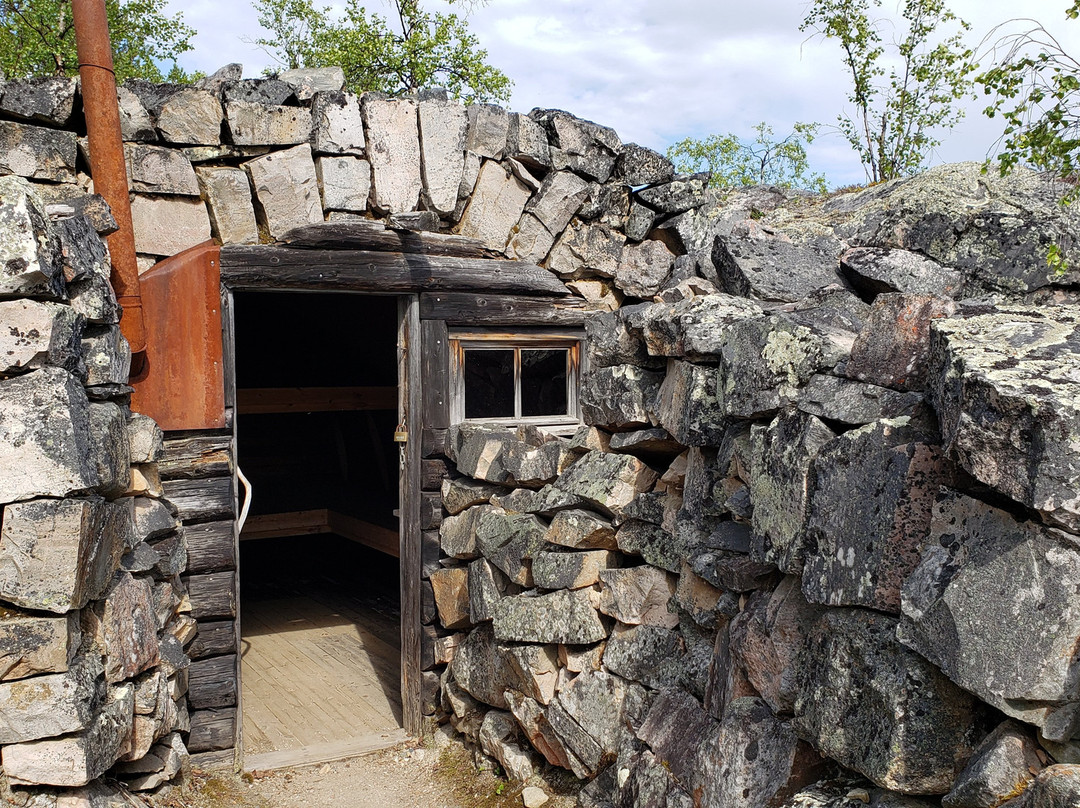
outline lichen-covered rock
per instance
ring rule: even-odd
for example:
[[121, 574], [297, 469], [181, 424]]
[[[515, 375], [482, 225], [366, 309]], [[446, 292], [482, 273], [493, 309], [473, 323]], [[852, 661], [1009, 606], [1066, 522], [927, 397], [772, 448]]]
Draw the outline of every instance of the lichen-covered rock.
[[62, 672], [67, 670], [79, 647], [81, 638], [78, 612], [71, 612], [63, 616], [44, 616], [6, 608], [0, 615], [0, 680], [12, 680], [42, 674]]
[[644, 185], [651, 185], [668, 182], [675, 177], [674, 165], [667, 158], [652, 150], [634, 143], [627, 143], [620, 146], [615, 172], [617, 177], [627, 185], [634, 187]]
[[225, 104], [225, 118], [233, 144], [240, 146], [283, 145], [293, 145], [309, 142], [312, 130], [312, 117], [309, 109], [295, 106], [269, 105], [257, 102], [240, 100], [228, 100]]
[[725, 290], [732, 294], [764, 300], [794, 302], [825, 286], [844, 282], [838, 268], [842, 244], [827, 227], [820, 225], [785, 228], [769, 226], [753, 220], [746, 220], [736, 225], [728, 235], [717, 235], [711, 255]]
[[[673, 536], [660, 525], [636, 518], [627, 518], [618, 528], [616, 538], [618, 548], [624, 553], [639, 556], [648, 564], [672, 572], [678, 572], [683, 548]], [[626, 512], [633, 510], [631, 505]]]
[[567, 169], [602, 183], [607, 181], [614, 169], [617, 155], [622, 143], [614, 130], [579, 118], [560, 110], [533, 109], [528, 116], [545, 130], [549, 141], [552, 165], [555, 170]]
[[303, 101], [309, 100], [319, 93], [334, 93], [342, 91], [345, 84], [345, 76], [342, 68], [334, 66], [310, 68], [296, 68], [283, 71], [277, 75], [278, 80], [290, 85], [296, 93], [298, 100]]
[[76, 374], [80, 372], [80, 346], [84, 320], [73, 308], [60, 304], [22, 299], [0, 302], [0, 321], [5, 325], [0, 334], [0, 372], [15, 372], [40, 368], [47, 365], [61, 368]]
[[653, 625], [669, 628], [677, 627], [679, 620], [677, 612], [668, 605], [674, 595], [677, 581], [674, 575], [647, 565], [622, 569], [609, 569], [601, 571], [599, 575], [602, 585], [599, 610], [626, 625]]
[[597, 642], [607, 636], [608, 631], [600, 617], [588, 590], [561, 590], [544, 595], [524, 595], [504, 597], [495, 604], [493, 612], [493, 625], [495, 636], [501, 640], [520, 642], [582, 644]]
[[324, 209], [362, 213], [368, 206], [371, 182], [371, 168], [367, 161], [352, 156], [333, 157], [323, 156], [316, 159], [315, 166], [321, 192]]
[[6, 505], [3, 512], [3, 527], [0, 533], [0, 599], [26, 608], [62, 614], [85, 605], [89, 600], [99, 597], [107, 586], [132, 535], [131, 508], [125, 503], [109, 503], [96, 499], [45, 499]]
[[75, 732], [85, 729], [93, 718], [93, 710], [100, 698], [99, 685], [101, 670], [100, 661], [95, 664], [89, 660], [84, 664], [75, 666], [65, 673], [33, 677], [12, 682], [0, 683], [0, 744], [13, 744]]
[[565, 279], [575, 279], [591, 277], [614, 278], [618, 271], [626, 237], [606, 225], [585, 223], [574, 219], [552, 247], [545, 263], [548, 269]]
[[128, 143], [123, 147], [131, 190], [144, 193], [198, 196], [200, 192], [195, 172], [189, 159], [179, 150], [144, 144]]
[[834, 433], [819, 419], [798, 411], [784, 410], [767, 426], [754, 426], [751, 434], [752, 456], [748, 485], [753, 506], [752, 524], [754, 536], [751, 556], [758, 561], [776, 564], [785, 573], [797, 574], [801, 573], [807, 544], [805, 534], [807, 491], [811, 460], [834, 437]]
[[[129, 81], [125, 84], [142, 99], [163, 140], [172, 143], [198, 145], [213, 145], [221, 143], [221, 133], [224, 111], [216, 93], [193, 87], [177, 89], [173, 92], [168, 92], [157, 102], [147, 102], [136, 82]], [[169, 86], [163, 84], [163, 90]]]
[[650, 298], [658, 293], [673, 267], [676, 257], [663, 242], [656, 240], [646, 240], [636, 244], [628, 244], [623, 248], [615, 276], [615, 285], [630, 297]]
[[108, 700], [100, 706], [88, 728], [75, 734], [5, 746], [0, 753], [5, 773], [12, 783], [18, 785], [47, 785], [71, 787], [84, 785], [100, 776], [123, 754], [132, 730], [134, 699], [134, 686], [126, 683], [110, 689]]
[[492, 496], [506, 492], [508, 490], [501, 486], [461, 477], [462, 478], [447, 478], [443, 480], [441, 490], [443, 507], [451, 515], [459, 514], [467, 508], [489, 502]]
[[683, 446], [715, 445], [723, 436], [729, 422], [717, 390], [718, 380], [715, 366], [697, 364], [670, 359], [665, 377], [656, 396], [655, 419]]
[[519, 781], [527, 780], [534, 771], [528, 752], [522, 749], [518, 741], [518, 728], [512, 713], [492, 709], [485, 715], [480, 730], [478, 739], [482, 750], [487, 754], [496, 759], [510, 778]]
[[685, 687], [688, 676], [684, 660], [685, 646], [678, 632], [661, 626], [640, 625], [636, 626], [617, 626], [608, 640], [603, 657], [603, 664], [611, 672], [656, 690]]
[[525, 114], [509, 113], [505, 151], [506, 156], [534, 169], [545, 170], [551, 166], [550, 148], [545, 131], [534, 121]]
[[643, 368], [657, 368], [663, 366], [663, 361], [650, 357], [640, 332], [630, 326], [628, 319], [637, 312], [652, 309], [646, 304], [638, 304], [610, 312], [590, 312], [585, 316], [586, 348], [591, 369], [630, 364]]
[[531, 189], [500, 164], [493, 161], [485, 161], [480, 168], [480, 172], [456, 230], [461, 235], [481, 240], [488, 248], [501, 252], [506, 246], [513, 227], [517, 224], [531, 195]]
[[872, 306], [867, 326], [854, 341], [845, 373], [850, 378], [899, 390], [924, 390], [927, 382], [927, 366], [930, 350], [931, 321], [948, 316], [956, 312], [956, 305], [950, 300], [929, 295], [901, 294], [884, 294], [878, 296]]
[[827, 336], [795, 320], [789, 315], [773, 315], [766, 317], [740, 320], [725, 330], [720, 348], [717, 393], [727, 414], [742, 418], [759, 418], [773, 413], [780, 408], [798, 400], [799, 388], [817, 372], [832, 367], [843, 358], [842, 349]]
[[124, 493], [132, 482], [131, 465], [125, 413], [118, 405], [108, 401], [97, 401], [89, 403], [89, 450], [91, 462], [96, 465], [98, 478], [97, 491], [107, 497], [117, 497]]
[[1080, 802], [1080, 765], [1054, 765], [1042, 770], [1031, 785], [1016, 798], [1001, 804], [1002, 808], [1068, 808]]
[[655, 410], [656, 397], [662, 381], [660, 375], [643, 369], [635, 365], [624, 364], [594, 369], [581, 380], [580, 401], [584, 423], [623, 429], [645, 426], [650, 423], [650, 416]]
[[47, 219], [43, 202], [28, 182], [17, 177], [0, 177], [0, 277], [0, 295], [27, 295], [55, 298], [63, 295], [65, 286], [60, 242], [52, 232]]
[[610, 521], [592, 512], [575, 508], [560, 511], [553, 516], [544, 538], [548, 543], [576, 549], [617, 550], [615, 529]]
[[132, 463], [146, 463], [157, 462], [163, 451], [163, 432], [153, 419], [140, 413], [132, 413], [127, 424], [128, 438]]
[[810, 601], [835, 606], [845, 605], [862, 606], [900, 614], [900, 591], [907, 576], [916, 568], [929, 533], [934, 500], [940, 486], [953, 483], [952, 469], [939, 448], [925, 443], [906, 419], [880, 421], [846, 433], [822, 447], [812, 462], [807, 498], [806, 544], [809, 548], [803, 572], [803, 592]]
[[664, 214], [678, 214], [703, 204], [708, 198], [708, 174], [700, 173], [691, 175], [679, 175], [664, 183], [640, 190], [635, 195], [638, 200]]
[[367, 135], [366, 151], [373, 170], [373, 205], [378, 212], [399, 213], [415, 210], [421, 189], [421, 164], [416, 102], [402, 99], [389, 99], [374, 93], [366, 93], [361, 97], [360, 105]]
[[[536, 586], [546, 589], [578, 589], [598, 583], [603, 572], [619, 564], [619, 555], [605, 550], [586, 550], [573, 552], [541, 552], [534, 558], [532, 566], [533, 579]], [[605, 610], [601, 601], [601, 611]]]
[[459, 104], [438, 100], [422, 99], [418, 104], [418, 121], [424, 198], [428, 209], [442, 215], [452, 214], [457, 204], [458, 192], [464, 168], [464, 153], [468, 128], [467, 110]]
[[258, 230], [248, 176], [243, 169], [231, 167], [199, 167], [196, 171], [200, 189], [207, 203], [213, 234], [224, 244], [252, 244], [258, 242]]
[[945, 446], [974, 477], [1075, 533], [1080, 531], [1080, 453], [1075, 449], [1080, 441], [1080, 317], [1073, 308], [1022, 307], [962, 320], [947, 320], [933, 325], [930, 400], [939, 414]]
[[74, 133], [0, 120], [0, 173], [53, 182], [74, 182], [77, 150], [77, 140]]
[[114, 325], [92, 326], [85, 331], [81, 344], [82, 359], [86, 370], [86, 386], [91, 387], [106, 385], [126, 385], [130, 377], [131, 361], [131, 348], [118, 326]]
[[863, 774], [879, 786], [906, 794], [941, 794], [947, 792], [973, 752], [980, 726], [976, 699], [949, 681], [938, 669], [897, 642], [895, 618], [861, 609], [828, 609], [814, 625], [798, 669], [798, 695], [795, 702], [793, 723], [797, 732], [828, 757]]
[[532, 747], [541, 753], [550, 764], [572, 770], [576, 773], [581, 772], [583, 777], [588, 775], [587, 769], [567, 747], [548, 719], [547, 711], [534, 699], [512, 690], [506, 690], [505, 700], [526, 737]]
[[938, 666], [951, 679], [1008, 715], [1039, 726], [1050, 740], [1066, 740], [1080, 729], [1080, 702], [1075, 689], [1072, 650], [1080, 638], [1080, 606], [1072, 594], [1080, 584], [1080, 556], [1075, 537], [1034, 522], [1020, 522], [1010, 514], [954, 492], [936, 505], [930, 532], [920, 564], [904, 583], [900, 640]]
[[77, 81], [74, 77], [62, 76], [33, 76], [0, 83], [0, 113], [25, 120], [39, 121], [62, 128], [68, 122], [73, 110]]
[[55, 497], [94, 488], [101, 482], [90, 435], [90, 406], [83, 388], [73, 376], [58, 368], [46, 367], [29, 374], [0, 382], [0, 466], [6, 470], [0, 477], [0, 503], [45, 496]]
[[560, 690], [557, 698], [549, 708], [547, 715], [552, 727], [575, 757], [584, 764], [589, 774], [594, 774], [607, 763], [614, 760], [617, 753], [643, 718], [647, 700], [643, 688], [610, 673], [588, 671], [580, 674]]
[[305, 143], [282, 151], [275, 152], [246, 162], [244, 166], [250, 176], [258, 204], [256, 211], [257, 219], [272, 238], [277, 238], [294, 227], [323, 221], [323, 213], [315, 168], [310, 145]]
[[132, 198], [131, 209], [137, 253], [167, 256], [180, 252], [210, 239], [211, 227], [206, 207], [200, 199], [174, 196], [170, 197], [155, 197], [136, 195]]
[[920, 254], [906, 250], [870, 247], [856, 247], [844, 251], [840, 257], [841, 268], [854, 287], [864, 294], [875, 296], [879, 294], [893, 292], [933, 295], [943, 297], [960, 298], [963, 287], [963, 274], [957, 270], [943, 266], [937, 262]]
[[550, 484], [546, 484], [538, 490], [519, 488], [505, 494], [493, 495], [490, 502], [508, 511], [520, 513], [532, 513], [550, 519], [562, 511], [581, 507], [584, 503], [581, 498], [559, 490]]
[[555, 484], [560, 490], [579, 496], [606, 514], [617, 514], [634, 500], [636, 495], [649, 489], [659, 475], [643, 462], [632, 456], [590, 451], [561, 474]]
[[853, 425], [864, 425], [883, 418], [894, 418], [902, 416], [911, 416], [917, 413], [923, 401], [923, 395], [913, 392], [902, 392], [872, 384], [825, 374], [814, 374], [799, 391], [797, 403], [798, 409], [822, 419]]
[[313, 96], [311, 109], [312, 125], [312, 149], [315, 154], [339, 154], [362, 155], [366, 146], [358, 97], [354, 93], [319, 91]]
[[896, 180], [826, 202], [824, 210], [845, 214], [845, 221], [836, 228], [839, 235], [851, 244], [899, 248], [919, 253], [964, 274], [969, 292], [981, 288], [993, 292], [1022, 293], [1054, 283], [1074, 283], [1072, 273], [1057, 279], [1045, 260], [1049, 244], [1071, 244], [1078, 227], [1078, 212], [1058, 203], [1060, 194], [1051, 178], [1025, 168], [1002, 176], [985, 172], [981, 161], [936, 166], [914, 177]]
[[117, 87], [118, 105], [122, 138], [126, 142], [157, 141], [157, 133], [149, 114], [137, 95], [126, 86], [121, 85]]
[[466, 144], [466, 149], [482, 157], [497, 160], [502, 157], [506, 149], [510, 118], [506, 110], [494, 104], [475, 104], [467, 107], [468, 121], [469, 126]]
[[479, 515], [475, 523], [476, 546], [480, 553], [506, 574], [514, 582], [526, 586], [532, 584], [531, 561], [543, 547], [548, 525], [534, 515], [508, 512], [495, 506], [478, 506]]
[[685, 299], [673, 304], [659, 303], [648, 305], [642, 312], [642, 333], [650, 355], [704, 359], [720, 354], [725, 343], [727, 325], [762, 315], [762, 308], [753, 301], [725, 294], [710, 294]]
[[469, 508], [459, 513], [445, 517], [438, 528], [438, 542], [445, 553], [452, 558], [461, 558], [465, 561], [475, 557], [478, 553], [476, 546], [476, 525], [480, 523], [480, 518], [486, 511], [491, 510], [491, 506], [479, 506], [474, 508]]
[[1010, 720], [1002, 723], [982, 741], [969, 762], [942, 801], [944, 808], [994, 808], [1025, 789], [1029, 786], [1043, 766], [1036, 740], [1016, 722]]

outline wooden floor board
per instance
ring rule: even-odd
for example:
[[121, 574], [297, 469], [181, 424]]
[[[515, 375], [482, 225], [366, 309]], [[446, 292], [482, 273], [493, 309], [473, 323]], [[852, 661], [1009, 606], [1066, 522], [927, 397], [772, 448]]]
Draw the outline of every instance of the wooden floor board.
[[375, 608], [342, 592], [340, 587], [325, 587], [316, 594], [285, 592], [243, 599], [242, 622], [243, 645], [242, 668], [245, 767], [264, 769], [338, 759], [394, 745], [404, 739], [401, 729], [399, 630], [396, 617], [386, 608]]

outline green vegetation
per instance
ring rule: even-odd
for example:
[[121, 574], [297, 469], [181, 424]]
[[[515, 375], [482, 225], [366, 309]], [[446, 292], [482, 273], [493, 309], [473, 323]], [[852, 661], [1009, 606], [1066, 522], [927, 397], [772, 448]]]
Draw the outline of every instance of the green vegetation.
[[[887, 51], [880, 20], [871, 19], [872, 10], [881, 7], [881, 0], [815, 0], [799, 28], [839, 42], [851, 82], [849, 98], [855, 109], [853, 115], [839, 115], [839, 129], [858, 154], [868, 178], [872, 183], [917, 173], [940, 141], [933, 132], [954, 126], [964, 113], [955, 103], [972, 90], [973, 51], [964, 45], [963, 37], [969, 26], [945, 7], [944, 0], [904, 0], [902, 10], [905, 29], [901, 38]], [[948, 26], [955, 26], [955, 32], [948, 36], [941, 33]], [[896, 65], [886, 69], [886, 61]]]
[[755, 126], [756, 136], [753, 140], [743, 140], [732, 134], [712, 135], [702, 140], [686, 138], [667, 149], [667, 156], [681, 173], [712, 172], [710, 184], [715, 187], [735, 187], [760, 184], [802, 188], [825, 192], [826, 184], [823, 175], [811, 173], [807, 157], [806, 146], [812, 142], [819, 128], [817, 124], [796, 122], [790, 135], [780, 140], [774, 139], [772, 128], [763, 122]]
[[255, 41], [285, 68], [339, 66], [344, 70], [348, 88], [355, 92], [374, 90], [398, 96], [428, 87], [444, 86], [452, 96], [468, 103], [479, 101], [508, 101], [512, 84], [507, 76], [487, 63], [487, 54], [468, 30], [467, 22], [456, 14], [430, 13], [422, 9], [418, 0], [392, 0], [394, 22], [368, 11], [355, 0], [347, 0], [342, 16], [336, 17], [331, 7], [317, 8], [311, 0], [254, 0], [259, 22], [271, 35]]
[[[1038, 169], [1056, 172], [1067, 178], [1074, 178], [1080, 162], [1080, 62], [1065, 52], [1056, 38], [1039, 24], [1026, 30], [999, 38], [992, 46], [993, 65], [975, 78], [985, 93], [996, 97], [983, 112], [992, 119], [1000, 114], [1005, 123], [998, 160], [1003, 175], [1018, 164], [1025, 163]], [[1073, 181], [1063, 195], [1067, 202], [1080, 197], [1080, 188]], [[1068, 18], [1076, 19], [1080, 14], [1080, 0], [1076, 0], [1064, 11]]]
[[[107, 0], [106, 9], [118, 82], [130, 77], [140, 77], [156, 81], [187, 81], [194, 78], [177, 65], [177, 56], [193, 48], [190, 41], [196, 32], [184, 23], [180, 12], [170, 17], [163, 12], [167, 0]], [[0, 0], [0, 69], [9, 79], [37, 75], [73, 76], [79, 71], [70, 2], [66, 0]]]

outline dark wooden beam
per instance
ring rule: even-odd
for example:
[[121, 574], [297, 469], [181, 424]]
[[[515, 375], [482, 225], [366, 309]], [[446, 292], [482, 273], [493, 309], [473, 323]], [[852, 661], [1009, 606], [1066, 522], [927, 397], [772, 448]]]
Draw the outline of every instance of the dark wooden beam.
[[322, 222], [300, 226], [288, 231], [279, 240], [293, 248], [369, 250], [471, 258], [498, 257], [497, 253], [489, 249], [479, 240], [456, 235], [389, 229], [379, 222], [357, 220]]
[[587, 310], [584, 300], [572, 297], [554, 300], [548, 298], [513, 295], [482, 295], [458, 292], [430, 292], [420, 295], [421, 317], [425, 320], [445, 321], [449, 326], [477, 326], [502, 325], [582, 327]]
[[398, 393], [396, 387], [303, 387], [281, 388], [241, 388], [236, 391], [238, 413], [242, 415], [282, 413], [299, 413], [368, 410], [394, 410], [397, 406]]
[[394, 294], [434, 291], [466, 291], [528, 295], [569, 296], [569, 292], [555, 275], [537, 266], [523, 262], [388, 252], [348, 250], [304, 250], [270, 246], [226, 245], [221, 250], [221, 281], [231, 289], [252, 289], [349, 291]]

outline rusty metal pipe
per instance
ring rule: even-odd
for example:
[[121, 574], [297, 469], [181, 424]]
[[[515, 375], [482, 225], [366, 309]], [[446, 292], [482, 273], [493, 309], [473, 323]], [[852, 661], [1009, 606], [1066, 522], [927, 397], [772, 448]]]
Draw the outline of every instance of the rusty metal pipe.
[[115, 74], [104, 0], [72, 0], [73, 17], [94, 188], [108, 203], [120, 229], [107, 238], [112, 264], [111, 283], [122, 309], [121, 329], [135, 354], [143, 353], [146, 342], [129, 195], [127, 171], [119, 115]]

